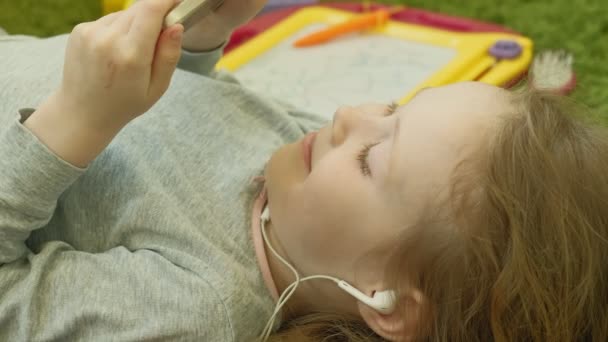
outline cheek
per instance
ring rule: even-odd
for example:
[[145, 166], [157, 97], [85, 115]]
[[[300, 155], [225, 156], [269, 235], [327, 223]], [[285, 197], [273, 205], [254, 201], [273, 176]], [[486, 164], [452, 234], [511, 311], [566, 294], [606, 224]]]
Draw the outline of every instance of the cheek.
[[355, 157], [351, 158], [349, 153], [325, 155], [322, 161], [318, 163], [311, 174], [293, 175], [294, 170], [289, 162], [290, 148], [277, 151], [267, 166], [267, 185], [273, 225], [278, 238], [293, 260], [306, 260], [316, 264], [326, 264], [333, 267], [340, 267], [348, 260], [352, 260], [351, 254], [360, 248], [366, 239], [364, 227], [369, 226], [371, 215], [369, 211], [373, 197], [372, 184], [360, 174]]
[[291, 248], [297, 250], [302, 254], [313, 255], [326, 260], [339, 254], [343, 254], [352, 247], [349, 242], [356, 234], [356, 226], [361, 219], [361, 214], [365, 215], [364, 209], [370, 196], [355, 173], [340, 168], [336, 164], [326, 163], [322, 166], [319, 166], [304, 182], [292, 188], [286, 199], [285, 203], [277, 204], [285, 207], [279, 218], [288, 227], [290, 236], [296, 241]]
[[295, 260], [299, 261], [306, 260], [306, 264], [300, 264], [300, 266], [325, 264], [333, 268], [340, 264], [344, 255], [351, 249], [348, 237], [347, 221], [349, 212], [339, 205], [339, 196], [329, 196], [329, 192], [318, 191], [307, 188], [300, 188], [292, 193], [285, 209], [276, 219], [281, 231], [277, 232], [290, 256]]
[[301, 160], [301, 154], [298, 154], [298, 144], [290, 144], [283, 146], [273, 154], [268, 162], [264, 171], [269, 198], [272, 199], [276, 198], [282, 201], [284, 201], [289, 189], [300, 182], [305, 178], [305, 171], [303, 167], [303, 160]]

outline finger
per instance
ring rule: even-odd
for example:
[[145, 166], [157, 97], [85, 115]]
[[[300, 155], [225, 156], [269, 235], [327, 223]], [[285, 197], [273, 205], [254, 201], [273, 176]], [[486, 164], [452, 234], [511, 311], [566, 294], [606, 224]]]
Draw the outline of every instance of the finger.
[[97, 20], [96, 23], [101, 26], [105, 26], [107, 27], [112, 25], [120, 16], [124, 15], [124, 11], [118, 11], [120, 12], [115, 12], [107, 15]]
[[164, 18], [176, 3], [176, 0], [146, 0], [138, 2], [140, 4], [128, 34], [129, 38], [137, 49], [141, 49], [141, 51], [153, 51], [163, 26]]
[[133, 23], [136, 13], [140, 10], [140, 6], [146, 1], [142, 0], [138, 0], [132, 5], [128, 8], [116, 13], [120, 13], [122, 14], [111, 23], [112, 29], [113, 30], [112, 34], [118, 34], [122, 36], [127, 36]]
[[111, 23], [111, 28], [114, 32], [125, 36], [127, 35], [134, 20], [135, 14], [132, 8], [137, 5], [133, 5], [132, 7], [127, 10], [121, 11], [124, 12]]
[[160, 98], [169, 86], [171, 79], [181, 55], [181, 46], [184, 28], [180, 23], [167, 28], [161, 35], [157, 44], [153, 62], [150, 82], [149, 95], [155, 98]]

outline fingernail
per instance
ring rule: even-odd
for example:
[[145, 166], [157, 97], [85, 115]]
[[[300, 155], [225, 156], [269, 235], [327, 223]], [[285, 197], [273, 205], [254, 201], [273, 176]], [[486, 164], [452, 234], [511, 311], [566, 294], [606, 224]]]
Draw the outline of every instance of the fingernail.
[[182, 30], [180, 29], [178, 29], [171, 33], [171, 39], [176, 41], [181, 39], [182, 34]]

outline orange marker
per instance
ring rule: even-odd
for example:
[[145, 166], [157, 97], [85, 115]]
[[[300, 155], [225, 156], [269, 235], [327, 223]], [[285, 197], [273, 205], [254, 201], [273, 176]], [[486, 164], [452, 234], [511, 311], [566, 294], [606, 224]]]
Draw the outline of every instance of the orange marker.
[[361, 31], [385, 24], [390, 18], [393, 13], [403, 10], [403, 7], [398, 7], [391, 10], [384, 9], [380, 9], [371, 13], [363, 14], [355, 17], [344, 22], [330, 27], [321, 31], [313, 33], [298, 40], [294, 44], [295, 47], [304, 47], [316, 45], [324, 43], [344, 34]]

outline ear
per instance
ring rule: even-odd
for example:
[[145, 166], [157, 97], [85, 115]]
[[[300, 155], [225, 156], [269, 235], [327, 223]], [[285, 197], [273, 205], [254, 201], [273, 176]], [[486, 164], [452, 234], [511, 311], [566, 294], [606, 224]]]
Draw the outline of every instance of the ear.
[[379, 312], [361, 302], [358, 302], [359, 313], [363, 319], [372, 330], [385, 339], [392, 341], [405, 341], [412, 340], [420, 322], [420, 315], [423, 303], [424, 302], [422, 293], [418, 290], [410, 290], [409, 293], [401, 294], [400, 298], [395, 310], [390, 314], [386, 315]]

